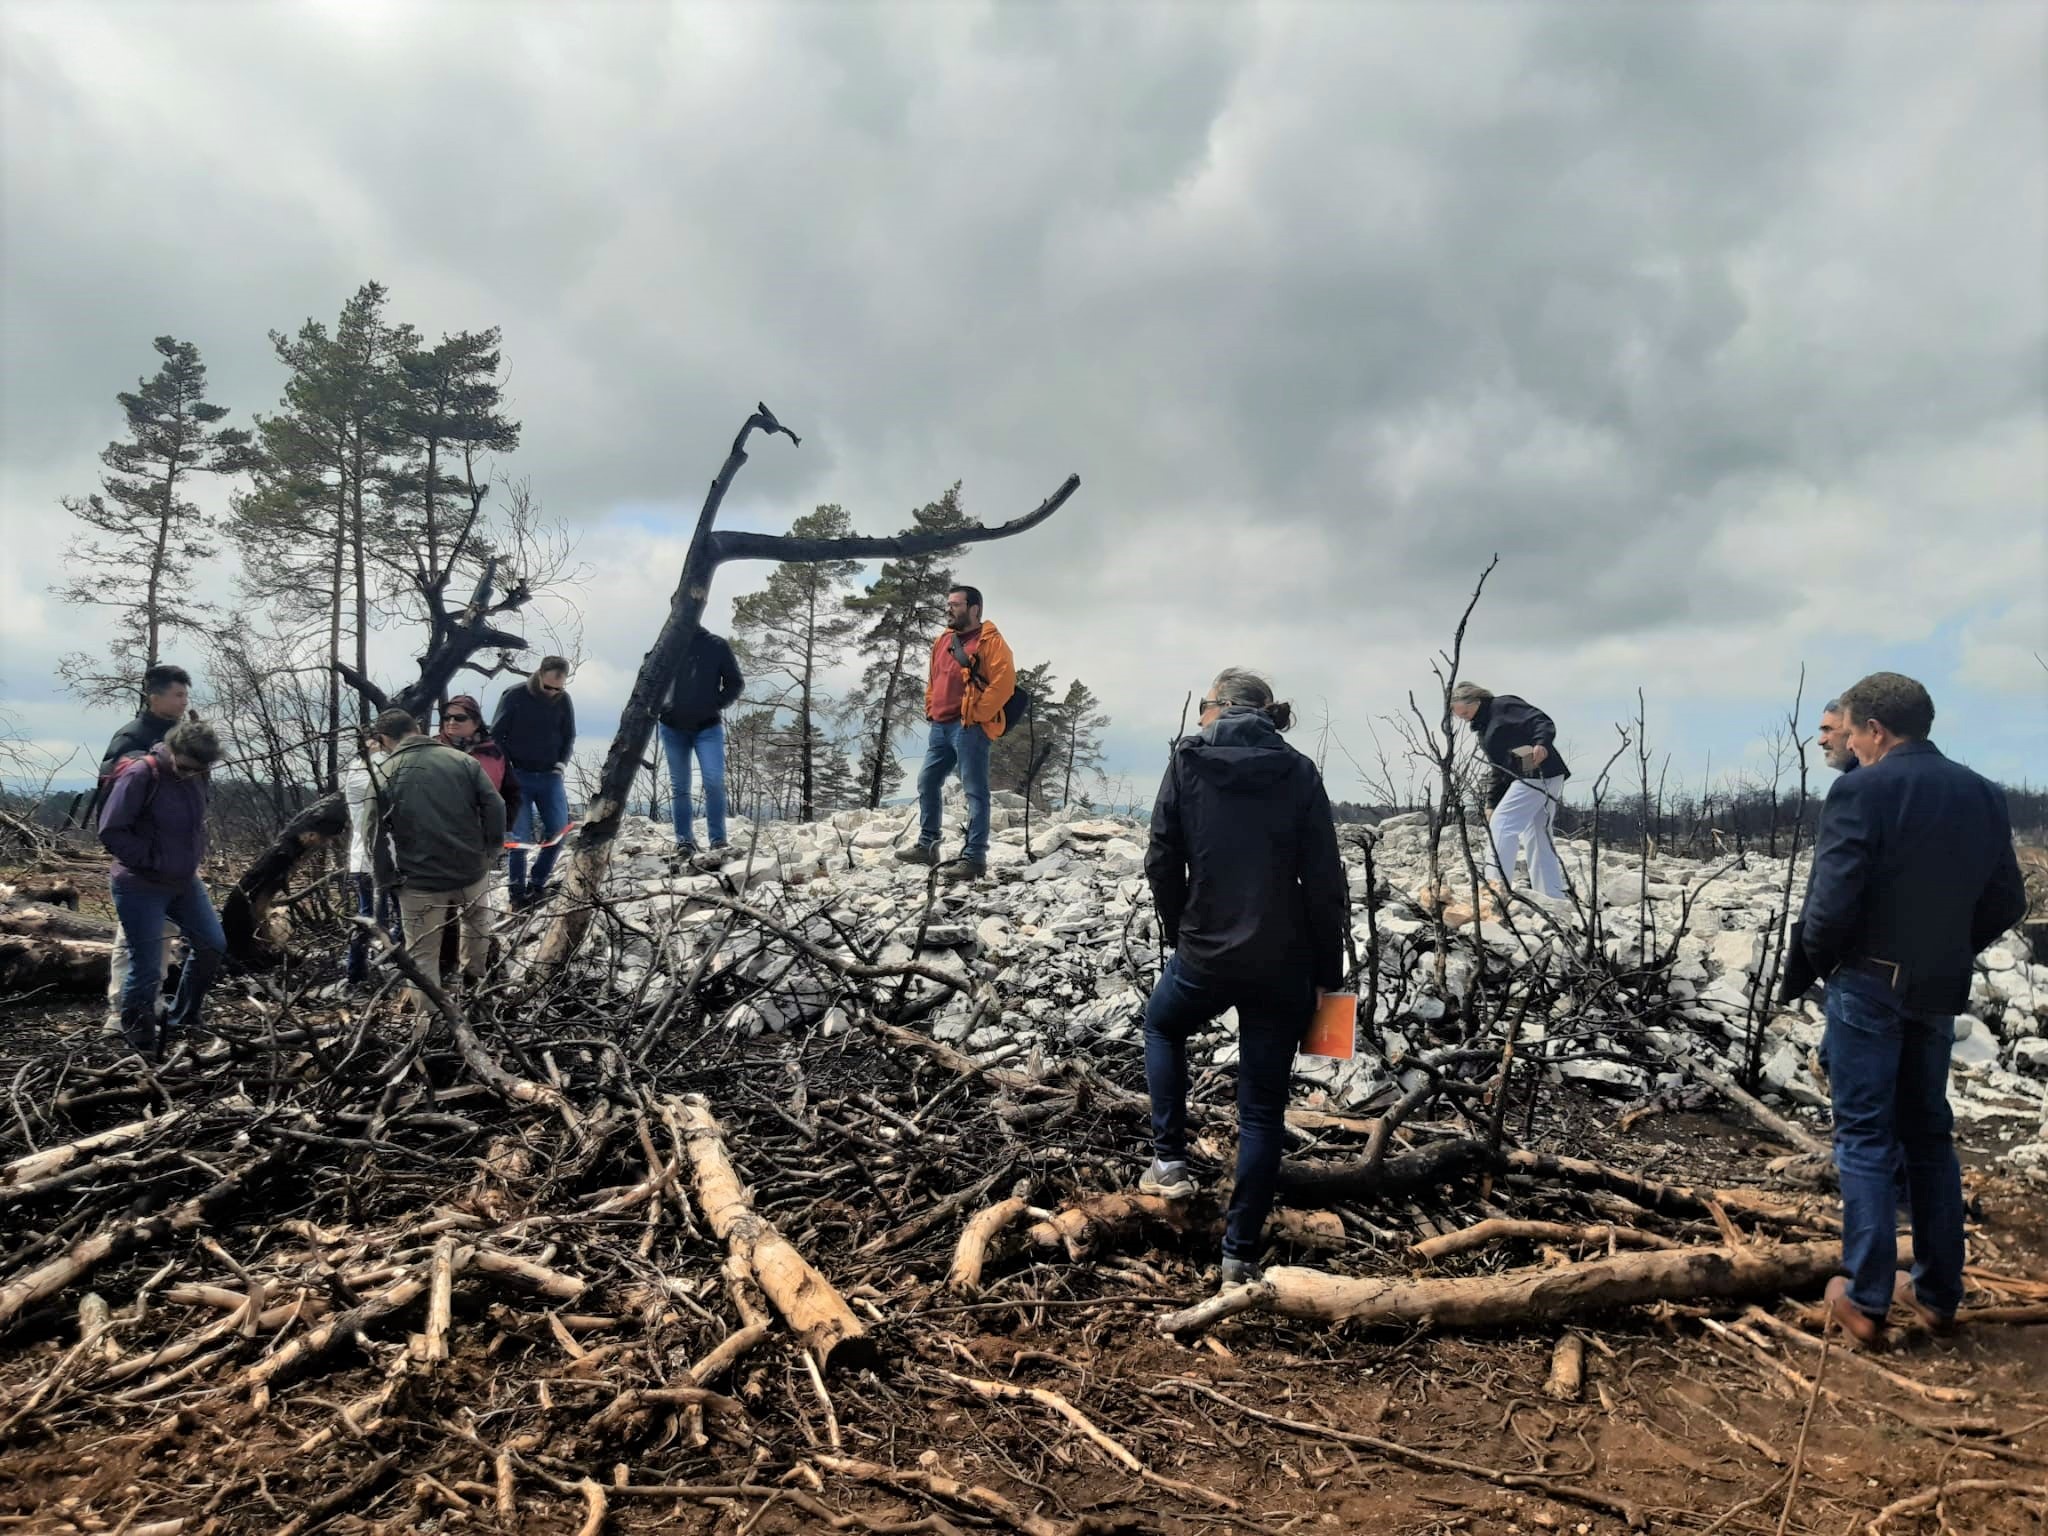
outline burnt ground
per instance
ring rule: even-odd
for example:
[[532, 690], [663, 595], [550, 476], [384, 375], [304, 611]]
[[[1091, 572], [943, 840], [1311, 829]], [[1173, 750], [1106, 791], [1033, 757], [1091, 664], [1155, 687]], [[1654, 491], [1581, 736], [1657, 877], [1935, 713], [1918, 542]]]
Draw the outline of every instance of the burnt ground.
[[[962, 1155], [927, 1178], [849, 1187], [857, 1143], [817, 1152], [749, 1100], [745, 1082], [807, 1074], [818, 1103], [836, 1071], [935, 1101], [946, 1082], [881, 1056], [857, 1029], [826, 1068], [818, 1042], [765, 1041], [692, 1068], [728, 1123], [733, 1156], [760, 1206], [871, 1317], [881, 1364], [829, 1380], [830, 1415], [787, 1336], [764, 1343], [728, 1379], [750, 1427], [692, 1448], [689, 1422], [657, 1411], [620, 1437], [598, 1432], [594, 1416], [625, 1384], [660, 1382], [726, 1332], [716, 1242], [672, 1209], [637, 1266], [629, 1250], [653, 1222], [578, 1225], [546, 1248], [547, 1262], [595, 1277], [573, 1306], [458, 1285], [446, 1362], [403, 1364], [420, 1309], [378, 1320], [267, 1395], [233, 1389], [245, 1354], [146, 1393], [102, 1382], [78, 1360], [79, 1302], [89, 1287], [122, 1315], [145, 1280], [158, 1279], [144, 1316], [116, 1323], [114, 1346], [132, 1356], [185, 1336], [224, 1314], [162, 1294], [180, 1280], [234, 1283], [202, 1237], [245, 1262], [297, 1263], [291, 1218], [389, 1240], [433, 1210], [516, 1210], [525, 1170], [506, 1167], [508, 1133], [456, 1141], [424, 1161], [323, 1147], [194, 1230], [110, 1261], [0, 1333], [0, 1529], [121, 1532], [589, 1530], [588, 1477], [619, 1490], [604, 1497], [606, 1529], [753, 1532], [989, 1529], [989, 1514], [942, 1492], [897, 1490], [828, 1464], [835, 1432], [845, 1457], [994, 1488], [1021, 1512], [993, 1528], [1156, 1531], [1605, 1532], [1625, 1530], [1620, 1504], [1651, 1530], [1853, 1533], [1896, 1499], [1957, 1487], [1882, 1527], [1898, 1533], [2048, 1532], [2048, 1327], [1981, 1324], [1945, 1340], [1904, 1328], [1881, 1364], [1920, 1392], [1829, 1345], [1817, 1396], [1804, 1386], [1824, 1356], [1741, 1325], [1741, 1307], [1664, 1304], [1586, 1321], [1585, 1394], [1574, 1403], [1545, 1396], [1556, 1326], [1478, 1333], [1370, 1332], [1244, 1316], [1186, 1343], [1160, 1337], [1151, 1319], [1214, 1288], [1212, 1244], [1155, 1234], [1079, 1264], [1034, 1250], [992, 1265], [981, 1297], [962, 1302], [941, 1284], [964, 1211], [880, 1253], [862, 1251], [896, 1220], [977, 1177], [1025, 1172], [1046, 1208], [1136, 1177], [1140, 1126], [1107, 1108], [1016, 1151], [961, 1122]], [[1631, 1221], [1706, 1243], [1714, 1230], [1508, 1178], [1360, 1207], [1340, 1255], [1279, 1255], [1356, 1274], [1483, 1274], [1571, 1258], [1522, 1242], [1422, 1265], [1405, 1244], [1497, 1214]], [[1758, 1185], [1775, 1146], [1711, 1113], [1652, 1115], [1621, 1131], [1617, 1102], [1545, 1095], [1525, 1143], [1693, 1185]], [[0, 1084], [11, 1085], [0, 1161], [53, 1140], [36, 1088], [60, 1061], [72, 1083], [117, 1081], [95, 1003], [35, 1000], [0, 1007]], [[2048, 1191], [1998, 1172], [1995, 1145], [1969, 1146], [1974, 1304], [2048, 1301]], [[227, 1069], [161, 1078], [164, 1098], [205, 1112], [266, 1091], [261, 1052], [243, 1051]], [[956, 1384], [959, 1376], [1056, 1392], [1170, 1487], [1140, 1479], [1041, 1401], [986, 1401]], [[0, 1206], [0, 1278], [63, 1210]], [[690, 1292], [684, 1315], [655, 1314], [646, 1287], [658, 1270]], [[624, 1173], [593, 1162], [582, 1188], [618, 1188], [640, 1154], [626, 1139]], [[512, 1510], [499, 1510], [495, 1456], [517, 1446]], [[133, 1105], [80, 1110], [71, 1135], [111, 1125]], [[1416, 1467], [1398, 1448], [1468, 1464], [1470, 1472]], [[536, 1198], [569, 1203], [571, 1185], [535, 1177]], [[404, 1389], [379, 1408], [363, 1406], [397, 1371]], [[1494, 1485], [1480, 1471], [1531, 1478], [1521, 1491]], [[258, 1030], [226, 1003], [228, 1035]], [[1805, 1297], [1770, 1308], [1797, 1322]], [[309, 1325], [288, 1320], [266, 1347]]]

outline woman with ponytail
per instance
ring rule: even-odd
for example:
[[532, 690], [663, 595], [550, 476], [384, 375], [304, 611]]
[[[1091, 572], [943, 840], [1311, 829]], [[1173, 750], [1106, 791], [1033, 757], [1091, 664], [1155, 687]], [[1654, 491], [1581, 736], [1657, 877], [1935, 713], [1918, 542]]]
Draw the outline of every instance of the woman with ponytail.
[[1146, 869], [1165, 941], [1173, 950], [1148, 1003], [1144, 1029], [1155, 1158], [1140, 1180], [1140, 1190], [1170, 1199], [1189, 1199], [1196, 1191], [1186, 1152], [1187, 1040], [1224, 1011], [1236, 1008], [1239, 1024], [1239, 1147], [1224, 1244], [1223, 1283], [1255, 1279], [1262, 1231], [1272, 1203], [1283, 1146], [1283, 1117], [1293, 1059], [1322, 993], [1341, 986], [1348, 894], [1329, 801], [1314, 763], [1280, 739], [1293, 714], [1262, 678], [1240, 668], [1221, 673], [1201, 701], [1200, 732], [1176, 743], [1152, 815]]

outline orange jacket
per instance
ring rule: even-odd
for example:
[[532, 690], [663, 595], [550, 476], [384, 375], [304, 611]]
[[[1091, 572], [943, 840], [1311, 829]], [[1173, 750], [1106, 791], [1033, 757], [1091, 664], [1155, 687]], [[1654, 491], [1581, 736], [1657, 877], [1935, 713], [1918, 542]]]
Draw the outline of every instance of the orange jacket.
[[[991, 740], [1002, 737], [1005, 728], [1004, 707], [1015, 690], [1015, 670], [1013, 654], [992, 622], [983, 621], [973, 659], [976, 664], [972, 671], [966, 671], [961, 711], [961, 723], [979, 725]], [[943, 667], [959, 668], [950, 651], [950, 629], [936, 637], [931, 654], [926, 701], [927, 719], [932, 717], [936, 702], [936, 683]]]

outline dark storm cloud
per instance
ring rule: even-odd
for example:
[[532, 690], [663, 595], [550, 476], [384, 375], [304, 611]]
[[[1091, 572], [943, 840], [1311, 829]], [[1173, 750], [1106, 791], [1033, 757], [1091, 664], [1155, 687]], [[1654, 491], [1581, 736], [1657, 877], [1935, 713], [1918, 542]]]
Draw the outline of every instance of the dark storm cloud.
[[[755, 453], [731, 515], [770, 524], [826, 499], [880, 530], [959, 477], [978, 516], [1015, 516], [1076, 469], [1084, 494], [1043, 532], [966, 559], [1007, 622], [1135, 723], [1218, 665], [1248, 660], [1361, 722], [1404, 689], [1488, 554], [1504, 557], [1474, 638], [1488, 672], [1604, 720], [1635, 685], [1774, 700], [1803, 655], [1837, 671], [1957, 625], [1973, 686], [2025, 686], [2025, 636], [2043, 631], [2044, 19], [2035, 7], [1255, 5], [377, 6], [214, 6], [10, 6], [4, 64], [4, 515], [49, 546], [16, 580], [39, 590], [54, 566], [54, 496], [87, 486], [122, 387], [165, 329], [202, 345], [218, 397], [242, 413], [274, 404], [280, 382], [262, 333], [332, 313], [365, 277], [391, 286], [393, 312], [432, 332], [499, 323], [526, 439], [516, 463], [555, 512], [591, 529], [590, 644], [630, 667], [666, 588], [618, 569], [643, 554], [614, 509], [690, 511], [747, 406], [765, 397], [806, 436]], [[42, 667], [72, 640], [23, 610], [4, 635]], [[1881, 614], [1857, 597], [1876, 575], [1912, 572], [1910, 599]]]

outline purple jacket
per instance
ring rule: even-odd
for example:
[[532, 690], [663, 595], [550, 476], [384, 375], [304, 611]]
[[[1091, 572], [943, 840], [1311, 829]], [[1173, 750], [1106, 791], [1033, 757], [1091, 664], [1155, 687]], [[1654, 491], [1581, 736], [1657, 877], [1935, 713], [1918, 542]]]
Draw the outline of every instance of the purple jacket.
[[181, 887], [195, 877], [206, 853], [208, 796], [206, 778], [180, 779], [174, 770], [168, 748], [158, 743], [145, 758], [135, 759], [121, 770], [107, 796], [99, 824], [100, 841], [114, 856], [113, 876], [127, 876], [158, 887]]

